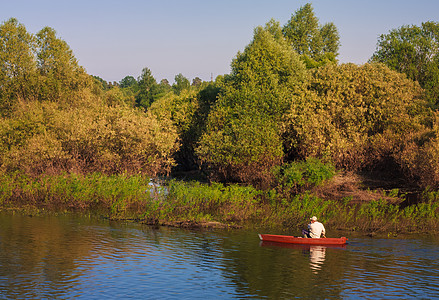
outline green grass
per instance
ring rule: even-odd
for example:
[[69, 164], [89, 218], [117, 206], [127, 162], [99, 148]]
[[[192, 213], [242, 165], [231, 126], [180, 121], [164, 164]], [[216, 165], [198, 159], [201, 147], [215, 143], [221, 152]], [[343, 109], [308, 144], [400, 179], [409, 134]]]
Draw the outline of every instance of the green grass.
[[145, 222], [158, 223], [168, 223], [185, 221], [202, 222], [216, 221], [229, 224], [257, 226], [300, 228], [308, 222], [310, 216], [316, 215], [328, 228], [350, 230], [385, 232], [404, 232], [438, 230], [439, 204], [439, 192], [426, 191], [423, 195], [423, 202], [403, 208], [382, 199], [369, 201], [362, 204], [353, 204], [352, 199], [348, 198], [338, 201], [319, 198], [309, 192], [288, 196], [284, 193], [274, 189], [265, 191], [258, 190], [250, 186], [228, 185], [217, 183], [206, 184], [194, 181], [186, 182], [174, 180], [164, 181], [160, 184], [150, 185], [150, 178], [139, 175], [129, 176], [124, 174], [109, 176], [97, 173], [87, 175], [67, 174], [34, 178], [18, 174], [0, 174], [0, 204], [3, 209], [22, 209], [58, 211], [98, 211], [113, 219], [134, 219]]

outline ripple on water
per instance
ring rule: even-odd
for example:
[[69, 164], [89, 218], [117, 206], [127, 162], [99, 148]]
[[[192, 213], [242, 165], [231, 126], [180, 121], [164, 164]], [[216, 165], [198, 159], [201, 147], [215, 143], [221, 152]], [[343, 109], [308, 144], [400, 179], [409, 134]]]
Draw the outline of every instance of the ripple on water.
[[346, 298], [384, 299], [407, 298], [436, 298], [439, 293], [438, 273], [439, 245], [419, 240], [398, 240], [351, 238], [348, 246], [342, 249], [300, 247], [290, 248], [276, 246], [262, 247], [255, 232], [239, 231], [192, 231], [169, 228], [155, 228], [134, 224], [117, 224], [106, 221], [67, 219], [50, 219], [47, 225], [40, 219], [25, 219], [17, 223], [0, 218], [0, 298], [12, 299], [19, 298], [35, 299], [48, 298], [118, 299], [122, 298], [181, 299], [255, 298], [260, 299], [327, 298], [331, 299]]
[[[198, 235], [193, 235], [189, 238], [181, 239], [177, 238], [171, 239], [164, 234], [155, 235], [153, 239], [143, 236], [141, 231], [132, 231], [119, 240], [102, 241], [95, 247], [93, 255], [93, 262], [90, 262], [89, 268], [85, 267], [81, 268], [79, 272], [84, 272], [81, 276], [77, 276], [75, 296], [93, 295], [98, 294], [113, 297], [119, 295], [118, 289], [127, 290], [136, 290], [143, 289], [148, 290], [148, 295], [159, 295], [173, 297], [184, 295], [193, 295], [195, 298], [200, 295], [194, 294], [194, 288], [207, 295], [213, 290], [215, 296], [221, 288], [221, 293], [227, 293], [222, 275], [223, 267], [215, 263], [221, 258], [222, 252], [219, 247], [219, 243], [214, 239]], [[107, 247], [111, 243], [113, 247]]]
[[354, 261], [351, 261], [350, 270], [344, 282], [345, 287], [343, 295], [348, 297], [363, 293], [365, 298], [369, 299], [422, 298], [439, 297], [439, 283], [437, 275], [439, 270], [438, 255], [432, 251], [437, 245], [430, 249], [430, 246], [416, 240], [384, 240], [363, 240], [360, 244], [353, 243], [351, 251], [356, 254]]

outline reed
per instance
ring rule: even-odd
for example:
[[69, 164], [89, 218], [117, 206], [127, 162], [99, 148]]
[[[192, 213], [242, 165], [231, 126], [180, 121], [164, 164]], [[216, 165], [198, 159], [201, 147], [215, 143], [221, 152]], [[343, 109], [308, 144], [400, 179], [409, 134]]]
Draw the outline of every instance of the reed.
[[149, 178], [140, 176], [128, 176], [124, 174], [108, 176], [98, 173], [93, 173], [85, 175], [77, 174], [68, 174], [41, 176], [36, 178], [27, 176], [22, 174], [15, 173], [13, 174], [2, 174], [0, 186], [0, 200], [2, 206], [8, 208], [33, 205], [56, 210], [71, 210], [99, 208], [104, 209], [112, 208], [117, 209], [117, 203], [124, 202], [124, 207], [128, 208], [132, 202], [144, 199], [146, 189], [149, 190]]
[[208, 221], [235, 222], [245, 222], [255, 217], [261, 193], [253, 187], [249, 187], [236, 185], [225, 185], [218, 183], [213, 183], [209, 185], [196, 182], [184, 182], [172, 180], [167, 184], [166, 197], [162, 194], [157, 197], [150, 198], [143, 217], [150, 220], [163, 221], [161, 220], [173, 221], [190, 220], [198, 222]]
[[17, 208], [35, 212], [44, 211], [98, 211], [112, 219], [131, 219], [154, 224], [169, 224], [186, 221], [195, 222], [209, 222], [214, 221], [227, 224], [272, 227], [300, 228], [306, 225], [310, 216], [315, 215], [330, 229], [336, 229], [378, 232], [422, 232], [439, 230], [437, 222], [439, 215], [439, 191], [425, 191], [420, 203], [403, 208], [384, 199], [373, 200], [355, 204], [350, 196], [341, 200], [322, 199], [308, 191], [292, 196], [275, 189], [261, 191], [252, 187], [233, 184], [186, 182], [174, 180], [158, 182], [152, 182], [150, 178], [140, 175], [129, 175], [123, 174], [110, 176], [96, 173], [86, 175], [70, 174], [43, 176], [35, 178], [16, 173], [0, 175], [0, 204], [2, 209]]

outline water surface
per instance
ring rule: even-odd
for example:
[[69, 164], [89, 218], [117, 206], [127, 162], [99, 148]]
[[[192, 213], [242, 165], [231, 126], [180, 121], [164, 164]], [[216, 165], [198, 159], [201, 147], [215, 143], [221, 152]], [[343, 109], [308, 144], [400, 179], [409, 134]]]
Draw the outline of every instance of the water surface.
[[346, 247], [298, 246], [261, 243], [255, 230], [217, 230], [207, 231], [160, 227], [151, 227], [139, 224], [113, 222], [99, 218], [69, 215], [32, 217], [2, 213], [0, 217], [0, 299], [7, 299], [120, 299], [124, 298], [143, 299], [289, 299], [294, 298], [361, 299], [428, 299], [439, 298], [439, 241], [436, 237], [386, 238], [369, 238], [362, 236], [349, 236], [349, 243]]

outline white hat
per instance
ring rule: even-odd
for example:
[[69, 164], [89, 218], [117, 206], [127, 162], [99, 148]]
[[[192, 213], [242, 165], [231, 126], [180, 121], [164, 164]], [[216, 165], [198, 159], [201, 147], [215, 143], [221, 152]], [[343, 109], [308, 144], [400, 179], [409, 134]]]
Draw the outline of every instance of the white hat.
[[310, 220], [317, 221], [317, 217], [316, 216], [312, 216], [314, 217], [310, 218]]

